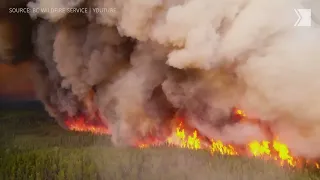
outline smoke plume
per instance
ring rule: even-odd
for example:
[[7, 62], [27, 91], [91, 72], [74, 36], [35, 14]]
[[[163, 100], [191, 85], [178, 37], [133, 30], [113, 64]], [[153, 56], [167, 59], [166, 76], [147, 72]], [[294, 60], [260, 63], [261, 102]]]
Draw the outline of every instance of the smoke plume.
[[62, 81], [63, 79], [56, 67], [57, 67], [56, 63], [53, 60], [53, 43], [55, 39], [57, 31], [57, 26], [49, 22], [41, 21], [38, 25], [34, 32], [33, 41], [35, 45], [35, 54], [37, 58], [32, 61], [32, 65], [31, 67], [33, 70], [32, 78], [34, 82], [38, 97], [44, 104], [46, 109], [52, 117], [56, 118], [61, 126], [63, 125], [63, 121], [66, 116], [75, 116], [82, 108], [77, 97], [73, 93], [70, 88], [66, 88], [62, 87]]
[[[57, 112], [66, 112], [69, 117], [79, 111], [91, 114], [98, 111], [103, 122], [111, 129], [113, 142], [119, 145], [133, 145], [138, 141], [147, 142], [150, 136], [164, 137], [174, 125], [173, 117], [180, 115], [184, 117], [187, 124], [197, 129], [205, 136], [237, 144], [242, 144], [254, 140], [261, 140], [271, 138], [263, 131], [258, 123], [240, 122], [233, 121], [231, 115], [234, 107], [242, 109], [250, 119], [259, 118], [262, 124], [268, 125], [278, 140], [287, 144], [294, 154], [303, 156], [316, 157], [320, 155], [320, 110], [320, 83], [316, 80], [320, 71], [320, 30], [313, 21], [312, 27], [295, 27], [296, 15], [294, 9], [303, 9], [304, 0], [169, 0], [150, 0], [146, 1], [130, 0], [108, 0], [76, 1], [60, 0], [48, 5], [46, 0], [39, 0], [30, 7], [82, 7], [90, 9], [88, 13], [76, 13], [56, 12], [37, 14], [50, 22], [38, 25], [37, 42], [39, 49], [37, 54], [41, 60], [44, 75], [41, 80], [46, 84], [45, 88], [40, 88], [45, 94], [42, 98], [46, 104], [53, 104]], [[83, 108], [81, 104], [88, 104], [86, 98], [93, 93], [91, 108]], [[50, 30], [44, 30], [46, 25]]]

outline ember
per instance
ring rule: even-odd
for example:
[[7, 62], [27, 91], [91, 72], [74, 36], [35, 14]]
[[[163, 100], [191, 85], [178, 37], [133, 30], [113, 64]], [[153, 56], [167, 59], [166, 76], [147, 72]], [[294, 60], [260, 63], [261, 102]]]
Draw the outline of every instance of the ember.
[[[169, 146], [173, 146], [177, 147], [190, 149], [195, 150], [204, 149], [209, 150], [211, 154], [217, 153], [222, 155], [237, 156], [242, 155], [246, 155], [255, 157], [259, 157], [266, 160], [274, 160], [278, 162], [281, 166], [288, 165], [292, 167], [295, 167], [303, 165], [303, 163], [314, 166], [319, 169], [320, 167], [318, 163], [311, 161], [304, 161], [302, 158], [294, 157], [290, 154], [288, 147], [280, 142], [275, 138], [271, 141], [253, 141], [249, 143], [245, 146], [241, 146], [229, 144], [225, 144], [219, 140], [209, 139], [201, 136], [197, 130], [194, 130], [191, 134], [187, 132], [186, 127], [181, 119], [177, 118], [180, 122], [176, 128], [175, 132], [162, 143], [144, 144], [138, 144], [137, 146], [140, 148], [147, 148], [151, 146], [159, 146], [165, 144]], [[87, 122], [84, 115], [66, 120], [66, 124], [70, 129], [70, 130], [82, 132], [90, 132], [96, 134], [110, 134], [110, 132], [106, 126], [100, 122]], [[245, 114], [240, 110], [234, 110], [235, 114], [241, 116], [241, 118], [246, 118]]]

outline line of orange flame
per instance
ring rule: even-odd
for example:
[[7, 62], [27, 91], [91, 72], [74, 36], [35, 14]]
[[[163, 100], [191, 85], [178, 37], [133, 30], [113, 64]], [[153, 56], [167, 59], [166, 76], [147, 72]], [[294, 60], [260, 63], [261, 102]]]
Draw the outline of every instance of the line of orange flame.
[[[245, 148], [240, 148], [234, 145], [229, 144], [225, 144], [221, 141], [212, 139], [208, 141], [204, 141], [203, 139], [195, 129], [191, 134], [187, 133], [183, 123], [181, 122], [171, 136], [167, 138], [165, 142], [166, 144], [180, 147], [185, 148], [197, 150], [202, 149], [208, 149], [212, 154], [217, 153], [224, 155], [228, 155], [232, 156], [245, 154], [251, 156], [258, 157], [269, 160], [275, 160], [281, 164], [279, 165], [288, 165], [294, 167], [300, 166], [306, 163], [315, 167], [320, 168], [319, 164], [315, 162], [311, 161], [304, 161], [303, 159], [292, 156], [287, 146], [275, 139], [271, 141], [253, 141], [247, 144]], [[75, 131], [90, 132], [97, 134], [110, 134], [107, 128], [102, 124], [94, 124], [90, 125], [85, 122], [85, 116], [79, 118], [67, 120], [66, 123], [70, 129]], [[145, 144], [140, 144], [139, 147], [142, 148], [146, 148], [155, 145]], [[236, 114], [245, 117], [245, 114], [240, 110], [236, 110]]]

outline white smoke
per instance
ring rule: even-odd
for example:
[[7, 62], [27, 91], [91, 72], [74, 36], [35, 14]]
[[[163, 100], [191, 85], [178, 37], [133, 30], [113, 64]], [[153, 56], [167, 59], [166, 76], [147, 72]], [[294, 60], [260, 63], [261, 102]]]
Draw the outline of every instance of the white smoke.
[[[188, 110], [187, 115], [191, 118], [190, 122], [207, 136], [217, 136], [227, 141], [235, 141], [239, 143], [244, 143], [258, 138], [263, 139], [263, 135], [252, 126], [238, 125], [227, 125], [221, 129], [214, 128], [230, 111], [230, 107], [237, 106], [244, 110], [251, 117], [258, 118], [271, 124], [272, 129], [281, 141], [289, 145], [293, 152], [299, 155], [310, 156], [320, 156], [320, 121], [320, 95], [320, 84], [316, 79], [320, 74], [320, 29], [314, 27], [294, 27], [297, 18], [294, 9], [304, 8], [307, 1], [303, 0], [170, 0], [149, 0], [145, 1], [133, 0], [96, 0], [91, 2], [92, 7], [109, 8], [115, 8], [117, 12], [107, 13], [99, 13], [94, 16], [93, 22], [108, 26], [115, 26], [121, 36], [127, 36], [145, 43], [153, 42], [167, 48], [166, 58], [163, 62], [172, 67], [176, 68], [177, 74], [187, 74], [181, 79], [165, 71], [159, 71], [158, 74], [166, 73], [167, 79], [161, 84], [168, 99], [176, 108]], [[117, 114], [125, 115], [125, 118], [117, 117], [123, 120], [128, 119], [128, 115], [141, 110], [131, 110], [132, 106], [141, 106], [147, 98], [148, 86], [152, 89], [159, 83], [145, 85], [144, 81], [153, 76], [155, 72], [148, 71], [144, 65], [135, 64], [131, 62], [132, 68], [117, 80], [113, 80], [111, 87], [118, 89], [117, 93], [111, 92], [112, 96], [117, 96], [122, 101], [116, 107], [128, 107], [117, 109]], [[63, 16], [55, 14], [46, 14], [47, 19], [55, 21]], [[139, 67], [146, 77], [138, 78], [135, 85], [133, 82], [138, 73]], [[207, 117], [209, 121], [198, 122], [199, 117]], [[206, 109], [200, 116], [196, 113], [202, 109]], [[102, 112], [107, 105], [103, 103], [100, 107]], [[317, 6], [316, 0], [308, 0], [308, 3], [313, 3]], [[194, 74], [190, 69], [198, 69]], [[133, 101], [126, 102], [131, 96]], [[151, 50], [144, 53], [150, 55]], [[113, 90], [104, 89], [109, 93]], [[308, 134], [303, 133], [307, 129]]]

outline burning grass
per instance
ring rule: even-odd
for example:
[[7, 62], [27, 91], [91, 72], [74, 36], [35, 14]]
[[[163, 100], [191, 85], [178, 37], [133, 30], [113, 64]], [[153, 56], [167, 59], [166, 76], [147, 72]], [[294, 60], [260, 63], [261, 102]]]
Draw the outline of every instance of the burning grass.
[[[1, 124], [1, 142], [7, 142], [0, 145], [0, 179], [115, 179], [137, 179], [141, 180], [146, 179], [200, 179], [204, 180], [213, 178], [226, 180], [249, 180], [253, 179], [270, 180], [270, 179], [295, 180], [320, 179], [319, 174], [312, 169], [302, 169], [280, 168], [272, 162], [259, 159], [234, 156], [224, 156], [217, 154], [212, 156], [207, 151], [201, 150], [196, 151], [182, 148], [161, 147], [140, 149], [116, 148], [111, 147], [109, 136], [102, 136], [85, 133], [70, 132], [63, 130], [41, 113], [37, 112], [29, 113], [6, 112], [0, 114]], [[198, 137], [198, 135], [193, 134], [185, 144], [182, 143], [184, 147], [198, 144], [194, 137]], [[216, 147], [223, 146], [217, 142]], [[178, 134], [183, 135], [181, 128]]]
[[[222, 141], [208, 138], [200, 135], [198, 131], [185, 125], [183, 119], [177, 119], [177, 126], [171, 136], [170, 136], [164, 141], [155, 141], [149, 144], [138, 142], [137, 147], [144, 148], [164, 145], [172, 146], [194, 150], [204, 149], [209, 151], [212, 154], [216, 154], [232, 156], [242, 156], [257, 157], [264, 160], [273, 160], [277, 162], [282, 166], [301, 167], [306, 165], [318, 169], [320, 168], [320, 164], [313, 160], [309, 160], [291, 155], [289, 148], [284, 144], [279, 141], [265, 125], [260, 125], [261, 129], [265, 131], [268, 135], [272, 137], [272, 140], [268, 141], [253, 141], [243, 146], [231, 144], [224, 144]], [[100, 123], [95, 122], [95, 124], [86, 122], [85, 116], [81, 116], [77, 118], [68, 119], [66, 123], [69, 128], [74, 131], [86, 132], [90, 132], [94, 134], [111, 134], [107, 127]], [[245, 113], [239, 109], [235, 109], [234, 114], [239, 117], [240, 121], [244, 121], [254, 123], [260, 123], [257, 121], [247, 119]]]

